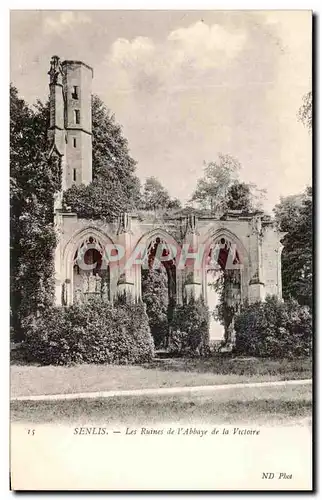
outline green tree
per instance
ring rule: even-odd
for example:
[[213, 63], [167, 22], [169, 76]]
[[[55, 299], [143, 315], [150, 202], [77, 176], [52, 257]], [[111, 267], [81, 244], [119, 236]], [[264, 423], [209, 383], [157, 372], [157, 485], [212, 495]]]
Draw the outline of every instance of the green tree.
[[282, 254], [282, 274], [283, 296], [285, 298], [293, 297], [302, 305], [307, 305], [312, 307], [312, 277], [313, 273], [312, 264], [313, 249], [312, 206], [312, 188], [308, 186], [304, 193], [299, 194], [282, 198], [279, 204], [275, 206], [274, 211], [276, 221], [280, 230], [287, 233], [282, 240], [284, 247]]
[[308, 307], [299, 305], [297, 301], [293, 299], [282, 301], [275, 296], [267, 296], [265, 301], [260, 301], [250, 304], [246, 303], [242, 305], [241, 309], [235, 320], [236, 343], [233, 351], [238, 355], [261, 357], [280, 358], [290, 358], [311, 356], [312, 352], [312, 315]]
[[225, 207], [225, 209], [230, 210], [241, 210], [246, 212], [250, 212], [258, 210], [262, 210], [263, 200], [266, 194], [266, 189], [260, 189], [253, 183], [249, 183], [234, 181], [228, 190]]
[[142, 201], [142, 208], [146, 210], [169, 209], [180, 209], [181, 205], [179, 199], [171, 199], [171, 198], [168, 192], [162, 185], [160, 181], [154, 177], [150, 177], [146, 179], [143, 190]]
[[219, 154], [217, 162], [211, 162], [205, 165], [203, 178], [198, 180], [196, 189], [192, 196], [191, 201], [196, 202], [203, 209], [210, 210], [210, 212], [214, 214], [222, 212], [226, 207], [228, 190], [236, 179], [237, 180], [239, 171], [241, 166], [237, 159], [229, 155]]
[[157, 269], [142, 270], [142, 299], [146, 306], [146, 310], [149, 320], [149, 324], [156, 348], [162, 347], [166, 339], [168, 331], [168, 306], [169, 302], [168, 293], [168, 281], [166, 272], [163, 266]]
[[[219, 215], [228, 210], [236, 210], [251, 211], [261, 209], [263, 200], [266, 191], [257, 187], [254, 183], [247, 183], [239, 181], [239, 174], [241, 167], [240, 161], [230, 155], [219, 153], [217, 161], [205, 164], [203, 177], [198, 180], [196, 189], [191, 197], [190, 202], [196, 202], [201, 210], [205, 210], [215, 215]], [[186, 208], [196, 212], [196, 210], [191, 208], [189, 203]]]
[[249, 184], [235, 182], [228, 190], [227, 197], [226, 201], [228, 210], [238, 210], [251, 211], [252, 207], [252, 199], [251, 188]]
[[207, 306], [204, 302], [203, 298], [194, 299], [192, 296], [190, 299], [185, 301], [182, 305], [178, 305], [175, 310], [173, 321], [173, 333], [170, 342], [172, 349], [177, 352], [185, 352], [193, 355], [197, 354], [204, 355], [208, 352], [209, 344], [209, 311]]
[[52, 303], [53, 295], [53, 252], [56, 240], [53, 224], [53, 214], [54, 194], [60, 187], [60, 162], [46, 157], [46, 115], [45, 108], [39, 102], [35, 109], [29, 108], [23, 99], [19, 98], [17, 89], [11, 85], [10, 90], [10, 262], [11, 324], [14, 335], [14, 339], [19, 340], [24, 337], [24, 325]]
[[124, 211], [129, 211], [138, 206], [140, 202], [140, 183], [135, 174], [136, 163], [130, 154], [127, 140], [123, 135], [121, 126], [116, 123], [115, 117], [108, 109], [99, 97], [95, 95], [92, 98], [93, 180], [89, 185], [73, 186], [64, 193], [64, 203], [81, 217], [88, 218], [104, 218], [111, 219]]
[[262, 208], [262, 202], [265, 195], [265, 190], [259, 188], [253, 183], [247, 183], [239, 181], [239, 172], [242, 166], [237, 159], [229, 155], [219, 154], [217, 161], [206, 164], [204, 168], [204, 177], [198, 180], [196, 189], [191, 198], [190, 202], [197, 202], [201, 210], [209, 211], [213, 214], [218, 215], [228, 210], [237, 210], [250, 211], [257, 210]]

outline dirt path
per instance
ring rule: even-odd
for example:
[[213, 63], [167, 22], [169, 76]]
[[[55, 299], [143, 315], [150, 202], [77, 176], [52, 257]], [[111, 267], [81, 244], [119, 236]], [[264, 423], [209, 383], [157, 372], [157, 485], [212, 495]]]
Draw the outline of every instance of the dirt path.
[[103, 391], [62, 394], [44, 395], [28, 396], [22, 396], [11, 398], [11, 401], [50, 401], [84, 399], [107, 398], [118, 396], [139, 396], [160, 395], [183, 394], [191, 394], [195, 393], [202, 394], [231, 389], [239, 389], [272, 387], [296, 385], [307, 385], [312, 384], [312, 379], [306, 379], [302, 380], [295, 380], [247, 383], [239, 383], [233, 384], [181, 387], [154, 388], [146, 389], [118, 390], [108, 391]]

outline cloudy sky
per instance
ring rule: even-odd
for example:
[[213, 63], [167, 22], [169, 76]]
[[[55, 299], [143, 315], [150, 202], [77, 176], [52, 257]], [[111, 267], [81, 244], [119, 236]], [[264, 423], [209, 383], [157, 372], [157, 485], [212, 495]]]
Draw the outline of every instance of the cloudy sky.
[[172, 195], [184, 201], [189, 198], [203, 169], [203, 162], [215, 160], [219, 152], [228, 153], [238, 158], [243, 166], [241, 173], [242, 180], [255, 182], [259, 188], [267, 190], [266, 208], [269, 209], [283, 196], [301, 191], [311, 180], [311, 137], [296, 117], [303, 96], [311, 88], [311, 15], [307, 11], [61, 11], [11, 11], [11, 80], [18, 88], [21, 95], [30, 103], [47, 98], [49, 60], [54, 53], [63, 58], [79, 59], [94, 67], [93, 92], [97, 93], [114, 113], [128, 139], [132, 156], [138, 161], [137, 172], [141, 179], [151, 175], [157, 176]]

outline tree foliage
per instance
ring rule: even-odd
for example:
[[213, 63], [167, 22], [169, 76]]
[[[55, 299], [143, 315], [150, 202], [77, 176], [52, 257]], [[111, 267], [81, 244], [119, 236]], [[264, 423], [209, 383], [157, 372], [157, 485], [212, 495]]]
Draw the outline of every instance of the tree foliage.
[[243, 182], [234, 182], [228, 190], [226, 201], [227, 209], [230, 210], [240, 210], [244, 211], [249, 212], [254, 209], [252, 195], [251, 186]]
[[64, 203], [81, 217], [94, 219], [99, 218], [111, 219], [122, 212], [132, 210], [140, 201], [140, 183], [135, 174], [136, 163], [130, 154], [127, 140], [123, 135], [121, 126], [116, 122], [115, 117], [108, 109], [98, 96], [92, 95], [92, 112], [93, 182], [88, 185], [73, 186], [64, 193]]
[[299, 305], [294, 299], [283, 302], [276, 297], [270, 296], [263, 302], [258, 302], [251, 304], [244, 304], [240, 312], [235, 319], [236, 342], [234, 350], [237, 354], [260, 357], [271, 357], [276, 358], [287, 357], [291, 358], [298, 357], [310, 356], [312, 352], [312, 317], [308, 307]]
[[171, 198], [168, 192], [162, 185], [160, 181], [154, 177], [150, 177], [146, 179], [143, 190], [141, 206], [145, 210], [172, 209], [180, 209], [181, 205], [180, 201], [176, 198], [172, 199]]
[[159, 269], [142, 270], [142, 299], [146, 306], [146, 310], [149, 320], [149, 324], [156, 348], [162, 347], [166, 341], [168, 330], [168, 307], [169, 303], [168, 294], [168, 278], [165, 270], [162, 265]]
[[209, 309], [202, 298], [195, 299], [192, 297], [187, 301], [185, 301], [182, 305], [178, 305], [175, 310], [173, 320], [173, 329], [170, 341], [170, 349], [178, 353], [187, 353], [191, 355], [204, 355], [208, 352], [209, 344]]
[[241, 276], [239, 270], [229, 269], [224, 269], [219, 272], [217, 278], [212, 285], [219, 297], [218, 303], [214, 310], [211, 312], [215, 320], [225, 327], [225, 341], [229, 343], [232, 341], [234, 323], [234, 319], [240, 308], [241, 302]]
[[312, 119], [312, 90], [304, 95], [302, 102], [302, 104], [298, 112], [298, 118], [311, 133], [313, 124]]
[[61, 307], [52, 307], [47, 309], [34, 323], [28, 330], [26, 341], [23, 345], [22, 353], [27, 361], [37, 362], [46, 365], [63, 365], [73, 363], [91, 363], [100, 364], [104, 363], [123, 364], [141, 363], [152, 359], [154, 351], [153, 340], [150, 333], [147, 316], [143, 304], [112, 305], [95, 297], [82, 304], [75, 304], [67, 308]]
[[308, 187], [303, 194], [289, 196], [281, 199], [280, 203], [274, 208], [275, 218], [280, 230], [287, 233], [282, 240], [284, 247], [282, 254], [282, 274], [283, 298], [293, 297], [302, 305], [312, 306], [312, 277], [313, 273], [312, 264], [313, 251], [312, 204], [312, 188]]
[[24, 324], [33, 318], [51, 304], [53, 296], [53, 252], [56, 240], [53, 224], [53, 215], [54, 193], [60, 188], [60, 162], [53, 160], [48, 160], [46, 156], [46, 128], [47, 122], [46, 107], [39, 103], [35, 109], [29, 108], [23, 99], [19, 98], [17, 89], [11, 85], [10, 90], [10, 249], [11, 325], [13, 329], [15, 339], [23, 338]]
[[191, 202], [196, 202], [201, 209], [206, 210], [215, 215], [219, 215], [228, 210], [237, 210], [250, 211], [260, 209], [262, 200], [265, 191], [257, 188], [255, 184], [242, 182], [239, 181], [239, 174], [241, 167], [240, 161], [230, 155], [219, 154], [217, 161], [206, 164], [204, 168], [204, 177], [198, 180], [196, 189], [192, 195]]
[[239, 169], [240, 171], [241, 166], [238, 160], [229, 155], [219, 154], [217, 162], [211, 162], [204, 165], [204, 177], [198, 180], [196, 189], [192, 196], [191, 201], [196, 202], [201, 208], [210, 210], [213, 213], [217, 213], [223, 210], [226, 203], [226, 199], [229, 188], [234, 180], [237, 180]]

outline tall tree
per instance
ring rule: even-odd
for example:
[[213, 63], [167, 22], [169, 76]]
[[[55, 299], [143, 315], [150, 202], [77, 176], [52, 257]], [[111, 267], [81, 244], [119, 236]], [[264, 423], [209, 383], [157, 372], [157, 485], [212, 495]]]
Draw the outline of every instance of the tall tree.
[[166, 340], [168, 327], [168, 307], [169, 303], [168, 288], [168, 281], [167, 274], [163, 266], [157, 269], [142, 270], [142, 299], [146, 306], [146, 311], [149, 318], [149, 324], [156, 348], [161, 348]]
[[225, 209], [227, 200], [228, 191], [234, 181], [237, 180], [239, 171], [241, 166], [237, 159], [229, 155], [219, 154], [217, 162], [211, 162], [205, 165], [203, 178], [198, 180], [196, 189], [192, 196], [191, 201], [196, 202], [203, 209], [210, 210], [211, 214], [219, 213]]
[[230, 187], [227, 194], [225, 208], [228, 210], [241, 210], [247, 212], [262, 210], [263, 199], [265, 198], [266, 190], [264, 189], [260, 189], [253, 183], [247, 183], [243, 182], [235, 181]]
[[81, 217], [90, 218], [112, 218], [123, 211], [129, 211], [138, 205], [140, 201], [140, 183], [135, 174], [136, 163], [130, 154], [127, 140], [124, 136], [120, 125], [116, 122], [115, 117], [108, 109], [98, 96], [92, 95], [93, 170], [93, 182], [88, 185], [73, 186], [64, 193], [64, 202]]
[[171, 199], [171, 198], [168, 192], [162, 185], [160, 181], [154, 177], [150, 177], [146, 179], [143, 190], [142, 201], [142, 205], [143, 209], [147, 210], [168, 209], [179, 209], [181, 206], [179, 199]]
[[11, 85], [10, 90], [10, 261], [11, 323], [15, 339], [23, 339], [23, 327], [26, 322], [51, 304], [53, 296], [53, 251], [56, 239], [53, 224], [53, 210], [54, 194], [60, 187], [60, 163], [53, 160], [48, 161], [46, 154], [46, 113], [39, 103], [35, 109], [30, 109], [23, 99], [19, 98], [17, 89]]
[[258, 189], [255, 184], [242, 182], [238, 180], [241, 165], [238, 160], [228, 155], [219, 154], [219, 160], [206, 165], [204, 169], [204, 177], [198, 180], [197, 187], [190, 201], [197, 202], [200, 208], [209, 211], [213, 214], [220, 214], [228, 210], [237, 210], [250, 211], [260, 209], [262, 204], [262, 199], [265, 194], [265, 190]]
[[251, 185], [244, 183], [234, 182], [228, 190], [226, 201], [226, 205], [229, 210], [237, 210], [250, 211], [254, 208], [253, 205], [253, 199], [251, 189]]
[[287, 233], [282, 241], [284, 248], [282, 254], [282, 276], [283, 294], [284, 298], [293, 297], [302, 305], [312, 306], [312, 277], [313, 273], [312, 264], [313, 241], [312, 220], [312, 188], [308, 187], [305, 192], [300, 194], [286, 197], [281, 199], [280, 203], [274, 208], [275, 218], [280, 230]]

